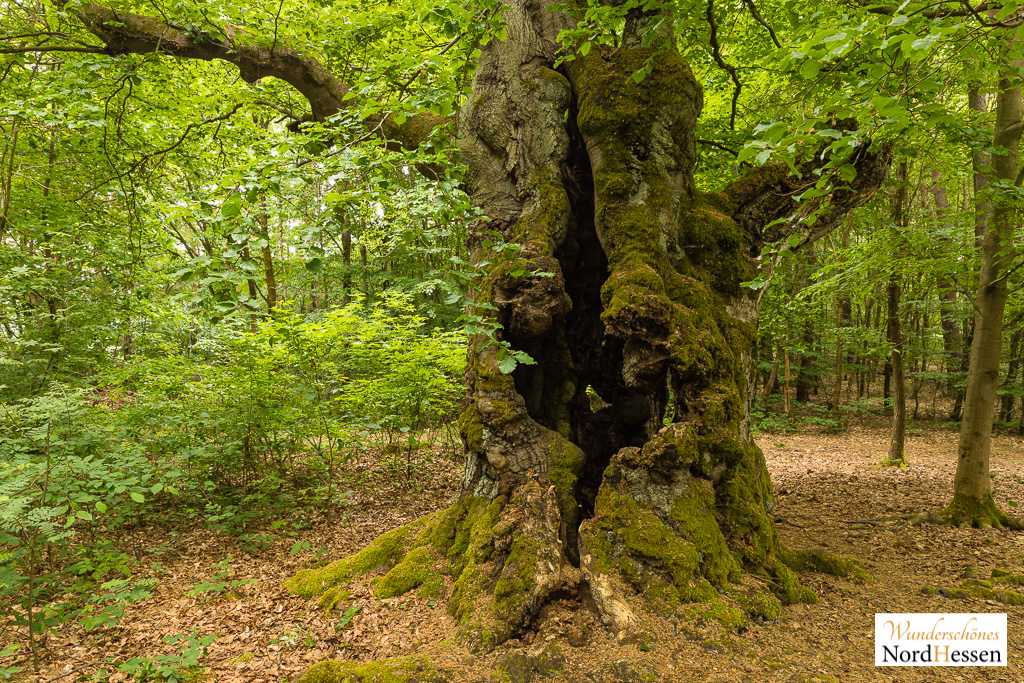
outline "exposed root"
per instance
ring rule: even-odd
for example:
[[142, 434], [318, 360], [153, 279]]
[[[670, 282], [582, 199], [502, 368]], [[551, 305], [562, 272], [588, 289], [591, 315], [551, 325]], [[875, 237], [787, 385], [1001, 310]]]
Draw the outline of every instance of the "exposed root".
[[844, 577], [852, 576], [866, 582], [870, 582], [871, 578], [864, 568], [855, 560], [838, 556], [822, 548], [811, 548], [807, 550], [795, 551], [786, 551], [783, 556], [786, 564], [795, 571], [814, 571], [835, 576]]
[[364, 575], [385, 572], [374, 587], [376, 598], [392, 597], [417, 589], [422, 596], [438, 596], [445, 574], [455, 580], [448, 600], [450, 613], [458, 619], [461, 637], [472, 645], [488, 649], [523, 632], [550, 596], [562, 589], [579, 584], [579, 572], [564, 560], [557, 499], [553, 486], [545, 490], [533, 481], [524, 486], [507, 502], [503, 496], [491, 501], [479, 498], [465, 498], [447, 509], [432, 514], [381, 536], [361, 552], [318, 569], [302, 570], [285, 582], [285, 588], [304, 598], [318, 598], [321, 609], [331, 609], [348, 595], [344, 585]]
[[1024, 530], [1024, 520], [1009, 516], [997, 507], [991, 495], [983, 500], [957, 493], [948, 507], [938, 512], [925, 512], [906, 516], [914, 525], [929, 524], [960, 527], [965, 526], [975, 528], [1005, 528], [1015, 530]]
[[876, 526], [889, 521], [908, 520], [916, 519], [919, 515], [918, 513], [906, 513], [908, 514], [893, 515], [870, 518], [865, 518], [854, 520], [840, 520], [846, 524], [865, 525]]
[[1024, 605], [1024, 594], [1017, 590], [1010, 590], [1007, 586], [1019, 587], [1024, 585], [1024, 575], [1018, 574], [1013, 574], [1006, 570], [995, 568], [990, 580], [971, 578], [964, 581], [960, 588], [951, 589], [930, 587], [924, 587], [921, 592], [926, 595], [937, 595], [954, 599], [960, 599], [977, 598], [994, 601], [1009, 605]]

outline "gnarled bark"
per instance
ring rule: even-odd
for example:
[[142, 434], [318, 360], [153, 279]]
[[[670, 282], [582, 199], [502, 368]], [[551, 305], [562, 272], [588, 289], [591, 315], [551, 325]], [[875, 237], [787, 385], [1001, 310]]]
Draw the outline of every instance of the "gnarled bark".
[[[761, 168], [718, 194], [702, 194], [693, 185], [694, 129], [702, 104], [701, 88], [675, 48], [660, 54], [640, 42], [654, 16], [633, 11], [618, 48], [597, 48], [556, 69], [556, 35], [571, 21], [548, 0], [519, 0], [504, 14], [508, 38], [485, 47], [474, 80], [474, 92], [461, 115], [461, 148], [468, 165], [467, 190], [488, 217], [472, 241], [474, 259], [496, 262], [478, 286], [477, 300], [491, 305], [504, 342], [536, 360], [501, 373], [499, 346], [483, 335], [470, 340], [466, 409], [460, 420], [467, 458], [460, 503], [408, 532], [393, 554], [378, 544], [320, 574], [300, 574], [290, 585], [304, 595], [352, 577], [353, 567], [402, 566], [413, 551], [428, 547], [447, 559], [455, 584], [450, 608], [478, 644], [492, 645], [527, 629], [545, 602], [559, 595], [588, 592], [605, 622], [619, 631], [638, 628], [648, 610], [671, 612], [687, 603], [718, 602], [722, 592], [735, 600], [720, 612], [737, 625], [745, 618], [735, 605], [761, 619], [775, 618], [781, 602], [815, 599], [788, 568], [770, 513], [775, 502], [763, 455], [749, 435], [757, 314], [756, 296], [740, 284], [753, 278], [763, 241], [780, 237], [764, 234], [765, 225], [789, 214], [794, 183], [780, 167]], [[873, 191], [884, 176], [888, 155], [865, 147], [856, 155], [865, 172], [815, 225], [814, 239]], [[740, 592], [736, 586], [744, 571], [762, 578], [766, 591]], [[650, 59], [654, 68], [640, 84], [630, 77]], [[511, 256], [493, 246], [503, 241], [522, 247]]]

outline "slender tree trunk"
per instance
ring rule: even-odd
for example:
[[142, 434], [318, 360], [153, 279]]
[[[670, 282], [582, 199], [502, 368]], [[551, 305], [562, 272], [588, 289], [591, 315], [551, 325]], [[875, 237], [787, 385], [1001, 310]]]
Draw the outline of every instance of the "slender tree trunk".
[[901, 277], [894, 273], [890, 277], [887, 287], [888, 301], [888, 320], [889, 340], [892, 345], [891, 361], [893, 385], [893, 417], [888, 459], [889, 464], [901, 466], [905, 465], [906, 387], [904, 373], [903, 348], [904, 343], [899, 312], [901, 293]]
[[348, 305], [351, 301], [352, 280], [351, 265], [351, 257], [352, 235], [350, 231], [347, 230], [342, 233], [342, 251], [344, 271], [343, 288], [344, 288], [343, 305]]
[[835, 374], [834, 389], [830, 407], [831, 412], [838, 412], [841, 404], [841, 395], [843, 368], [843, 340], [842, 336], [843, 318], [843, 313], [842, 304], [837, 305], [837, 323], [835, 367]]
[[779, 366], [778, 353], [776, 355], [764, 388], [764, 399], [766, 403], [772, 393], [776, 390], [778, 381], [778, 374]]
[[258, 217], [258, 221], [261, 231], [260, 237], [266, 241], [261, 250], [266, 290], [267, 316], [272, 317], [278, 301], [277, 281], [274, 263], [272, 242], [269, 230], [269, 216], [266, 209], [266, 197], [260, 197], [260, 213]]
[[[904, 339], [901, 326], [900, 309], [902, 279], [895, 267], [890, 273], [887, 285], [887, 338], [892, 347], [890, 364], [892, 369], [893, 389], [893, 417], [889, 450], [887, 464], [905, 467], [906, 388], [903, 357]], [[897, 188], [892, 201], [892, 242], [898, 244], [904, 241], [903, 234], [896, 231], [906, 227], [907, 215], [907, 205], [908, 164], [905, 160], [899, 164], [896, 175]]]
[[[1010, 421], [1015, 399], [1014, 393], [1016, 376], [1021, 363], [1021, 342], [1024, 337], [1024, 328], [1017, 327], [1011, 335], [1007, 373], [1003, 384], [1005, 391], [1001, 398], [1001, 408], [999, 414], [999, 421], [1004, 422]], [[1019, 325], [1021, 320], [1014, 321]]]
[[788, 419], [792, 420], [793, 414], [790, 399], [790, 381], [791, 377], [790, 372], [790, 356], [789, 351], [787, 348], [784, 353], [784, 410]]
[[[961, 322], [955, 283], [950, 275], [941, 272], [937, 279], [946, 374], [946, 392], [955, 399], [955, 417], [958, 418], [963, 395], [956, 378], [961, 369], [963, 350], [963, 342], [960, 328]], [[933, 182], [932, 191], [935, 207], [936, 221], [940, 230], [939, 244], [944, 247], [952, 247], [952, 236], [944, 234], [952, 229], [949, 223], [949, 202], [946, 187], [940, 182], [941, 174], [934, 167], [930, 172]]]
[[[991, 201], [981, 246], [982, 258], [975, 307], [974, 330], [958, 452], [958, 464], [954, 482], [954, 497], [946, 512], [955, 524], [968, 523], [975, 525], [999, 525], [1007, 522], [1007, 517], [996, 507], [992, 498], [989, 471], [991, 436], [999, 376], [1001, 353], [1003, 315], [1008, 292], [1006, 276], [1013, 257], [1013, 232], [1017, 208], [1009, 197], [996, 197]], [[991, 161], [994, 179], [1013, 183], [1017, 173], [1022, 107], [1020, 87], [1011, 87], [1011, 77], [1006, 73], [1001, 75], [996, 102], [994, 145], [1001, 153], [993, 154]]]

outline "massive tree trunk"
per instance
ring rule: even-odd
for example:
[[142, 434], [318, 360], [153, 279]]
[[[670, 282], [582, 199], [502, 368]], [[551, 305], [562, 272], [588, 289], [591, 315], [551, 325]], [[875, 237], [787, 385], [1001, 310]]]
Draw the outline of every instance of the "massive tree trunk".
[[[985, 202], [990, 208], [987, 220], [980, 222], [984, 229], [981, 245], [982, 258], [977, 294], [974, 305], [975, 315], [963, 419], [961, 425], [953, 500], [944, 513], [956, 524], [966, 523], [977, 526], [999, 526], [1009, 522], [1008, 517], [997, 508], [992, 498], [989, 471], [991, 436], [999, 378], [1004, 310], [1008, 293], [1007, 280], [1008, 270], [1013, 258], [1013, 230], [1015, 225], [1016, 207], [1012, 199], [1006, 195], [993, 197]], [[1001, 152], [992, 154], [991, 165], [995, 180], [1012, 183], [1017, 174], [1018, 150], [1021, 134], [1022, 97], [1020, 88], [1011, 86], [1010, 78], [1004, 75], [1000, 80], [1000, 90], [997, 95], [994, 147]]]
[[[469, 167], [466, 183], [473, 199], [489, 217], [472, 239], [474, 258], [498, 263], [478, 285], [477, 297], [502, 325], [500, 340], [537, 361], [503, 374], [501, 345], [482, 335], [471, 340], [467, 383], [468, 405], [459, 422], [466, 447], [463, 495], [455, 506], [329, 569], [300, 573], [289, 585], [300, 594], [317, 594], [377, 560], [406, 556], [381, 582], [407, 574], [431, 552], [448, 558], [456, 578], [449, 606], [471, 638], [491, 645], [522, 633], [552, 596], [588, 592], [604, 622], [618, 631], [633, 628], [648, 610], [638, 608], [637, 596], [656, 611], [672, 611], [682, 602], [716, 602], [723, 590], [760, 617], [777, 615], [779, 602], [814, 599], [788, 569], [770, 513], [775, 503], [763, 455], [749, 435], [750, 383], [755, 367], [757, 296], [740, 284], [753, 277], [765, 226], [793, 210], [788, 196], [799, 181], [780, 167], [761, 168], [717, 194], [703, 194], [693, 186], [694, 131], [703, 91], [675, 48], [658, 55], [639, 39], [654, 15], [631, 12], [618, 49], [598, 48], [556, 70], [556, 36], [569, 19], [544, 3], [520, 2], [504, 16], [509, 40], [487, 45], [475, 74], [474, 91], [462, 114], [461, 148]], [[837, 193], [810, 238], [818, 238], [877, 187], [887, 167], [887, 156], [864, 148], [855, 159], [864, 170], [851, 190]], [[744, 570], [763, 578], [767, 590], [738, 595], [734, 587]], [[640, 84], [630, 77], [650, 59], [654, 68]], [[502, 241], [522, 246], [518, 252], [495, 251]], [[772, 240], [786, 236], [777, 224]]]
[[[755, 367], [757, 297], [740, 283], [752, 279], [763, 244], [787, 239], [798, 225], [784, 219], [795, 210], [792, 197], [813, 184], [827, 156], [816, 153], [797, 178], [779, 164], [756, 169], [718, 194], [701, 194], [694, 185], [695, 123], [702, 107], [702, 90], [677, 50], [644, 47], [642, 36], [672, 25], [638, 9], [629, 12], [617, 48], [599, 46], [558, 68], [556, 35], [576, 23], [551, 0], [514, 0], [503, 16], [508, 39], [484, 46], [460, 123], [467, 190], [489, 219], [470, 237], [474, 260], [494, 263], [477, 287], [478, 312], [501, 324], [497, 339], [475, 336], [468, 351], [467, 407], [459, 422], [466, 449], [462, 496], [453, 506], [381, 537], [365, 550], [324, 568], [299, 572], [287, 587], [330, 607], [343, 596], [343, 584], [364, 573], [386, 569], [374, 591], [382, 598], [408, 591], [438, 592], [447, 573], [454, 581], [448, 602], [465, 638], [487, 648], [525, 632], [546, 602], [559, 596], [589, 594], [604, 621], [618, 631], [631, 629], [649, 612], [672, 612], [682, 602], [733, 602], [716, 613], [742, 620], [742, 610], [769, 620], [778, 615], [779, 603], [814, 599], [788, 569], [770, 513], [775, 503], [763, 455], [750, 437], [751, 380]], [[182, 57], [225, 59], [237, 65], [245, 78], [279, 75], [307, 94], [316, 117], [343, 105], [345, 89], [308, 58], [289, 50], [235, 49], [230, 40], [201, 42], [135, 14], [115, 17], [87, 4], [83, 21], [114, 50], [163, 50]], [[888, 168], [888, 151], [861, 146], [849, 160], [860, 172], [848, 188], [835, 192], [813, 222], [799, 225], [804, 245], [819, 238], [876, 190]], [[529, 353], [537, 363], [508, 370], [509, 350]], [[408, 125], [384, 132], [390, 137], [421, 129]], [[737, 589], [743, 571], [762, 578]], [[630, 76], [648, 64], [653, 67], [639, 84]]]

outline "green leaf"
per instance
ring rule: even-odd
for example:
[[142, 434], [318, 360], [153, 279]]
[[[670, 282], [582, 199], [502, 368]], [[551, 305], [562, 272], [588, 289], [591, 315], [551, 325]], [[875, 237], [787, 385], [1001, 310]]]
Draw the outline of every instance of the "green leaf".
[[83, 510], [79, 510], [75, 513], [77, 518], [86, 521], [93, 521], [93, 516], [88, 512]]
[[137, 503], [141, 504], [145, 502], [145, 498], [142, 494], [135, 492], [130, 492], [130, 498]]
[[320, 258], [314, 257], [305, 263], [305, 268], [310, 272], [317, 274], [322, 274], [324, 271], [324, 266], [323, 262]]
[[580, 46], [579, 51], [580, 56], [586, 56], [589, 52], [591, 48], [591, 42], [587, 41]]
[[800, 70], [801, 76], [807, 80], [811, 80], [817, 77], [821, 69], [821, 65], [816, 60], [810, 59], [805, 61]]
[[801, 244], [802, 240], [802, 236], [798, 234], [788, 236], [790, 237], [787, 240], [787, 245], [792, 249], [797, 247]]
[[237, 216], [241, 213], [242, 205], [242, 198], [238, 195], [233, 195], [224, 202], [221, 206], [221, 213], [224, 218], [232, 218]]
[[506, 350], [503, 348], [499, 351], [498, 358], [498, 364], [500, 372], [504, 374], [510, 374], [514, 371], [518, 364], [517, 360]]
[[98, 512], [102, 513], [106, 513], [108, 509], [107, 505], [101, 501], [97, 501], [95, 506]]

